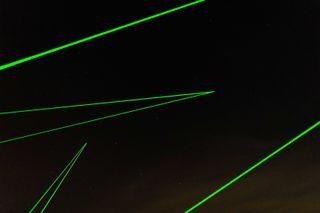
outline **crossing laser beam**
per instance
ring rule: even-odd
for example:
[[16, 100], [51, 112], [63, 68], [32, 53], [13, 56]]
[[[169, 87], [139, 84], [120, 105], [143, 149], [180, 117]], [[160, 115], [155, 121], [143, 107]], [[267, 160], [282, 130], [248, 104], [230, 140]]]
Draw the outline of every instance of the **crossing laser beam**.
[[184, 212], [185, 213], [190, 213], [190, 212], [204, 204], [204, 203], [228, 187], [233, 184], [246, 175], [271, 158], [278, 153], [283, 150], [296, 141], [320, 125], [320, 121], [318, 121], [318, 122], [310, 127], [306, 130], [283, 145], [274, 151], [258, 162], [233, 179], [231, 180], [208, 196], [189, 209]]
[[14, 66], [31, 61], [44, 56], [54, 53], [73, 46], [78, 45], [103, 36], [138, 24], [143, 23], [162, 16], [175, 12], [194, 5], [207, 1], [205, 0], [197, 0], [168, 10], [137, 20], [105, 31], [71, 42], [51, 49], [32, 55], [12, 62], [2, 65], [0, 65], [0, 71], [3, 70], [7, 69]]
[[179, 102], [185, 100], [194, 98], [205, 95], [209, 94], [211, 93], [199, 93], [201, 94], [189, 96], [173, 100], [160, 103], [151, 105], [144, 107], [138, 108], [131, 110], [118, 113], [93, 119], [85, 121], [59, 127], [46, 130], [34, 133], [21, 136], [13, 138], [0, 141], [0, 145], [1, 144], [7, 143], [19, 140], [33, 137], [44, 134], [51, 133], [70, 128], [80, 126], [87, 124], [96, 122], [124, 115], [130, 114], [136, 112], [142, 111], [144, 110], [153, 108], [166, 105], [173, 103]]
[[[33, 213], [36, 208], [48, 193], [52, 188], [58, 181], [60, 178], [61, 177], [62, 177], [62, 178], [58, 185], [55, 189], [41, 211], [41, 213], [46, 209], [56, 193], [57, 193], [57, 191], [60, 187], [66, 177], [78, 159], [86, 147], [87, 145], [87, 143], [85, 143], [76, 154], [70, 161], [67, 165], [60, 173], [53, 182], [46, 190], [43, 195], [39, 198], [32, 208], [27, 212], [29, 213]], [[61, 176], [63, 175], [64, 175], [63, 177]]]
[[122, 100], [117, 100], [104, 102], [100, 102], [84, 104], [80, 104], [63, 106], [59, 106], [42, 108], [26, 109], [22, 110], [8, 111], [4, 112], [0, 112], [0, 115], [7, 115], [25, 113], [34, 112], [45, 111], [63, 109], [77, 108], [82, 107], [86, 107], [104, 105], [120, 103], [133, 102], [161, 99], [179, 97], [196, 95], [201, 94], [210, 94], [215, 92], [213, 91], [209, 91], [207, 92], [199, 92], [191, 93], [179, 94], [163, 96], [158, 96], [143, 98], [138, 98]]

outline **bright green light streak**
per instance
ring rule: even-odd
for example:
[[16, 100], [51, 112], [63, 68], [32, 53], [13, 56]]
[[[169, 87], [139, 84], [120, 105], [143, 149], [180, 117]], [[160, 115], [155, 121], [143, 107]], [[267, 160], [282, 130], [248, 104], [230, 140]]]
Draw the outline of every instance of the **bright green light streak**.
[[61, 46], [33, 55], [5, 64], [0, 66], [0, 70], [4, 70], [11, 67], [33, 60], [58, 51], [89, 41], [100, 37], [132, 26], [151, 20], [174, 12], [206, 1], [204, 0], [198, 0], [193, 2], [192, 2], [160, 13], [144, 18], [137, 20], [132, 22], [100, 33], [81, 39]]
[[209, 94], [214, 92], [215, 91], [211, 91], [207, 92], [200, 92], [194, 93], [178, 94], [174, 95], [160, 96], [143, 98], [139, 98], [123, 100], [119, 100], [104, 102], [100, 102], [84, 104], [80, 104], [64, 106], [60, 106], [43, 108], [39, 108], [22, 110], [10, 111], [4, 112], [0, 112], [0, 115], [4, 115], [15, 114], [32, 112], [45, 111], [51, 110], [64, 109], [81, 107], [96, 106], [101, 105], [105, 105], [118, 103], [133, 102], [151, 100], [160, 99], [178, 97], [189, 96], [193, 95], [204, 94]]
[[69, 168], [66, 172], [61, 181], [60, 181], [58, 185], [50, 197], [45, 205], [41, 211], [41, 213], [43, 213], [48, 206], [62, 184], [65, 179], [78, 159], [80, 156], [82, 152], [86, 146], [87, 144], [85, 143], [82, 148], [81, 152], [79, 154], [72, 163]]
[[39, 204], [47, 194], [60, 178], [70, 166], [77, 158], [81, 154], [85, 147], [86, 147], [87, 143], [85, 143], [76, 154], [69, 162], [67, 165], [57, 177], [53, 182], [47, 189], [44, 193], [38, 200], [35, 204], [28, 212], [28, 213], [32, 213], [34, 210]]
[[231, 185], [250, 172], [255, 169], [262, 164], [281, 151], [290, 145], [309, 132], [315, 128], [320, 125], [320, 121], [318, 122], [306, 130], [282, 146], [274, 151], [270, 154], [248, 169], [246, 170], [238, 176], [233, 179], [211, 194], [197, 204], [192, 207], [183, 213], [188, 213], [192, 211], [198, 207], [203, 204], [211, 198], [213, 197]]
[[11, 142], [19, 140], [36, 136], [48, 133], [50, 133], [62, 130], [69, 128], [83, 125], [103, 120], [128, 114], [135, 112], [142, 111], [148, 109], [157, 107], [170, 104], [172, 103], [179, 102], [185, 100], [190, 99], [208, 94], [210, 93], [202, 93], [200, 94], [186, 97], [174, 100], [161, 103], [131, 110], [127, 111], [98, 118], [68, 125], [51, 129], [46, 130], [22, 136], [0, 141], [0, 144]]

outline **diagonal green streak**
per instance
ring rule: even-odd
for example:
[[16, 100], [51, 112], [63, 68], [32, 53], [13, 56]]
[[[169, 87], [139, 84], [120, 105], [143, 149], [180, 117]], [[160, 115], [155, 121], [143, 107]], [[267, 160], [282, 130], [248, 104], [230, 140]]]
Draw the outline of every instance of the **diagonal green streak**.
[[74, 166], [87, 144], [85, 143], [82, 148], [81, 151], [74, 160], [68, 169], [65, 173], [65, 174], [62, 179], [59, 183], [57, 187], [56, 187], [54, 191], [41, 211], [41, 213], [43, 213], [50, 203], [57, 192], [58, 190], [61, 186], [63, 182], [71, 170], [73, 166]]
[[82, 152], [86, 146], [87, 144], [85, 143], [76, 154], [69, 162], [67, 165], [60, 173], [53, 182], [47, 189], [44, 193], [38, 200], [34, 205], [28, 212], [28, 213], [32, 213], [34, 210], [39, 204], [51, 189], [60, 178], [70, 166], [77, 158]]
[[100, 33], [87, 37], [81, 39], [61, 46], [45, 51], [20, 59], [0, 66], [0, 70], [4, 70], [17, 65], [36, 59], [53, 53], [85, 42], [98, 38], [117, 31], [136, 25], [156, 18], [166, 15], [185, 8], [198, 4], [202, 2], [205, 2], [205, 0], [198, 0], [174, 8], [169, 10], [152, 15], [132, 22]]
[[186, 97], [177, 99], [170, 101], [164, 102], [157, 104], [151, 105], [144, 107], [131, 110], [127, 111], [102, 117], [101, 117], [94, 119], [76, 123], [51, 129], [46, 130], [34, 133], [21, 136], [13, 138], [0, 141], [0, 144], [11, 142], [27, 138], [29, 138], [40, 135], [54, 132], [66, 129], [83, 125], [103, 120], [128, 114], [153, 108], [166, 105], [173, 103], [178, 102], [185, 100], [194, 98], [205, 95], [210, 93], [199, 93], [201, 94]]
[[161, 99], [177, 97], [189, 96], [193, 95], [204, 94], [209, 94], [214, 92], [215, 91], [211, 91], [207, 92], [201, 92], [191, 93], [179, 94], [163, 96], [159, 96], [143, 98], [138, 98], [122, 100], [117, 100], [104, 102], [100, 102], [84, 104], [80, 104], [63, 106], [59, 106], [42, 108], [27, 109], [21, 110], [10, 111], [4, 112], [0, 112], [0, 115], [6, 115], [15, 114], [32, 112], [45, 111], [61, 109], [66, 109], [82, 107], [96, 106], [101, 105], [105, 105], [118, 103], [133, 102], [150, 100]]
[[320, 125], [320, 121], [319, 121], [297, 136], [292, 139], [288, 142], [277, 149], [258, 162], [230, 181], [218, 189], [208, 196], [192, 207], [183, 213], [188, 213], [192, 211], [197, 208], [216, 195], [234, 183], [247, 174], [252, 171], [265, 162], [281, 151], [286, 148], [293, 143], [315, 128]]

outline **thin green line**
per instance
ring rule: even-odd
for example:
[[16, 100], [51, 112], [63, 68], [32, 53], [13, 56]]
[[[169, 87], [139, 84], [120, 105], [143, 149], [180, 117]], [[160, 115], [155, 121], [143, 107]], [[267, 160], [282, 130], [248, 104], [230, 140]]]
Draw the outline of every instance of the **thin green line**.
[[293, 143], [306, 134], [320, 125], [320, 121], [310, 127], [306, 130], [285, 144], [280, 147], [264, 158], [257, 163], [252, 166], [248, 169], [246, 170], [238, 176], [233, 179], [208, 196], [198, 203], [183, 213], [188, 213], [199, 207], [201, 205], [228, 187], [253, 170], [263, 163], [268, 160], [275, 155]]
[[41, 211], [41, 213], [43, 213], [48, 206], [62, 184], [65, 179], [73, 167], [75, 163], [76, 163], [82, 152], [86, 146], [87, 144], [85, 143], [80, 153], [75, 159], [72, 163], [69, 168], [66, 172], [64, 176], [50, 197], [45, 205]]
[[100, 33], [87, 37], [81, 39], [61, 46], [45, 51], [20, 59], [0, 66], [0, 70], [4, 70], [6, 69], [35, 59], [67, 48], [80, 44], [105, 35], [121, 30], [135, 25], [151, 20], [167, 14], [169, 14], [182, 9], [198, 4], [202, 2], [205, 2], [205, 0], [198, 0], [193, 2], [192, 2], [166, 11], [137, 20], [132, 22]]
[[87, 144], [85, 143], [79, 150], [76, 154], [69, 162], [65, 168], [60, 173], [53, 182], [47, 189], [44, 193], [38, 200], [34, 205], [29, 211], [28, 213], [32, 213], [34, 210], [39, 204], [51, 189], [60, 178], [70, 166], [74, 161], [77, 157], [78, 156], [79, 156]]
[[43, 108], [39, 108], [29, 109], [10, 111], [4, 112], [0, 112], [0, 115], [6, 115], [15, 114], [32, 112], [45, 111], [61, 109], [65, 109], [81, 107], [96, 106], [101, 105], [105, 105], [118, 103], [133, 102], [149, 100], [160, 99], [177, 97], [188, 96], [202, 94], [207, 94], [214, 93], [214, 91], [210, 91], [208, 92], [202, 92], [190, 93], [171, 95], [163, 96], [159, 96], [143, 98], [139, 98], [123, 100], [119, 100], [103, 102], [90, 103], [86, 104], [80, 104], [64, 106], [49, 107]]
[[200, 96], [206, 95], [208, 93], [200, 93], [202, 94], [191, 96], [190, 96], [174, 100], [152, 105], [145, 107], [139, 108], [132, 110], [127, 111], [98, 118], [81, 122], [68, 125], [51, 129], [46, 130], [35, 133], [30, 134], [5, 140], [0, 141], [0, 144], [11, 142], [19, 140], [36, 136], [61, 130], [69, 128], [83, 125], [99, 121], [111, 118], [136, 112], [144, 110], [161, 106], [177, 102], [193, 98]]

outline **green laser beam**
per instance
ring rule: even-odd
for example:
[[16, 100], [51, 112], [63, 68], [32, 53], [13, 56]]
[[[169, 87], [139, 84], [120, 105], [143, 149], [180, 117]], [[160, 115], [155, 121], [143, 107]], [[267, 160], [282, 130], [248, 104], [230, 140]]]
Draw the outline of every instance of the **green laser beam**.
[[78, 157], [76, 156], [80, 156], [80, 155], [86, 146], [87, 144], [86, 142], [79, 150], [76, 154], [69, 162], [67, 165], [60, 173], [52, 183], [46, 190], [44, 193], [38, 200], [34, 205], [28, 212], [28, 213], [32, 213], [34, 210], [44, 198], [47, 194], [60, 178], [75, 160]]
[[151, 105], [144, 107], [118, 113], [102, 117], [72, 124], [59, 127], [42, 131], [17, 137], [0, 141], [0, 144], [11, 142], [19, 140], [36, 136], [48, 133], [50, 133], [69, 128], [83, 125], [103, 120], [128, 114], [144, 110], [161, 106], [166, 105], [173, 103], [178, 102], [185, 100], [194, 98], [208, 94], [209, 93], [202, 93], [200, 94], [186, 97], [177, 99], [175, 100], [164, 102], [157, 104]]
[[283, 145], [271, 153], [242, 173], [218, 189], [208, 196], [192, 207], [183, 213], [188, 213], [192, 211], [197, 208], [216, 195], [231, 185], [250, 172], [255, 169], [262, 164], [287, 147], [309, 132], [314, 129], [318, 126], [320, 125], [320, 121], [319, 121], [297, 136], [292, 139], [288, 142]]
[[90, 41], [90, 40], [98, 38], [117, 31], [136, 25], [156, 18], [166, 15], [185, 8], [204, 2], [206, 1], [204, 0], [198, 0], [174, 8], [146, 17], [118, 27], [102, 32], [96, 34], [88, 37], [83, 38], [73, 42], [68, 43], [64, 45], [53, 48], [24, 58], [11, 62], [0, 66], [0, 70], [4, 70], [17, 65], [33, 60], [58, 51], [86, 42]]
[[45, 205], [41, 211], [41, 213], [43, 213], [50, 203], [57, 192], [58, 190], [61, 186], [67, 176], [77, 161], [85, 147], [86, 147], [87, 144], [85, 143], [82, 148], [81, 152], [79, 154], [74, 160], [67, 171], [66, 172], [62, 179], [59, 183]]
[[80, 104], [63, 106], [59, 106], [42, 108], [27, 109], [21, 110], [10, 111], [4, 112], [0, 112], [0, 115], [6, 115], [23, 113], [36, 112], [41, 111], [45, 111], [61, 109], [66, 109], [82, 107], [94, 106], [103, 105], [113, 104], [118, 103], [133, 102], [151, 100], [160, 99], [177, 97], [188, 96], [202, 94], [207, 94], [214, 93], [214, 91], [211, 91], [207, 92], [199, 92], [191, 93], [179, 94], [163, 96], [158, 96], [143, 98], [138, 98], [122, 100], [109, 101], [105, 102], [100, 102], [84, 104]]

